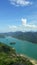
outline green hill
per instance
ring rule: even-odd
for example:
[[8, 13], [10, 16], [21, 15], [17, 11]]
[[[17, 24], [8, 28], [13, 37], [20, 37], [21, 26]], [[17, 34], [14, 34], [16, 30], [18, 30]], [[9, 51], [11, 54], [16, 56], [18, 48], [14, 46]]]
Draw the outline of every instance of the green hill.
[[25, 57], [17, 54], [16, 53], [15, 49], [10, 47], [10, 46], [5, 45], [5, 44], [0, 42], [0, 65], [33, 65], [28, 58]]

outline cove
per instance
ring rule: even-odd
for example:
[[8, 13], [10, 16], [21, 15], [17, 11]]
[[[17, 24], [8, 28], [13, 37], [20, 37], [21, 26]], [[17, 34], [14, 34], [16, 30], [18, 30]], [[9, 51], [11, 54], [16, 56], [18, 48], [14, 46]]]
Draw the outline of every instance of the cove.
[[[27, 55], [27, 56], [37, 60], [37, 44], [32, 43], [30, 42], [19, 40], [15, 38], [9, 37], [5, 37], [7, 38], [0, 38], [0, 42], [2, 42], [10, 46], [15, 48], [17, 53], [20, 54], [22, 54]], [[10, 45], [10, 42], [16, 42], [16, 44], [14, 45]]]

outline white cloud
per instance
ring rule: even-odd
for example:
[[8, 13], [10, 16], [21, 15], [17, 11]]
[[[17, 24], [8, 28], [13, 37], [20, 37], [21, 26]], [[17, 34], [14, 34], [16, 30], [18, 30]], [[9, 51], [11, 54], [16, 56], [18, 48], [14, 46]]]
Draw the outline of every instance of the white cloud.
[[29, 24], [27, 23], [27, 19], [22, 18], [21, 20], [22, 24], [18, 26], [11, 25], [13, 26], [10, 25], [8, 26], [10, 30], [11, 31], [15, 32], [16, 31], [24, 31], [22, 32], [29, 31], [37, 31], [37, 26], [33, 24]]
[[32, 25], [32, 21], [29, 25], [27, 22], [27, 19], [22, 18], [21, 21], [23, 26], [31, 28], [37, 28], [37, 26], [33, 24]]
[[23, 18], [21, 19], [22, 25], [26, 25], [27, 21], [28, 20]]
[[14, 32], [17, 31], [17, 26], [14, 25], [10, 26], [12, 25], [8, 25], [8, 28], [11, 29], [9, 30]]
[[12, 5], [20, 6], [24, 6], [31, 5], [33, 3], [27, 0], [9, 0]]
[[12, 25], [14, 26], [11, 26], [9, 25], [10, 30], [12, 28], [16, 29], [16, 26]]

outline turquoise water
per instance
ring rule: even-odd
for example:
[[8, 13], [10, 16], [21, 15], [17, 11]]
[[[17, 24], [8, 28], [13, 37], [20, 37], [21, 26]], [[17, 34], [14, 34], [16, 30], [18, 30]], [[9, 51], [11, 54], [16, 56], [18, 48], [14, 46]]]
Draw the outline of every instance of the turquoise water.
[[[0, 42], [4, 42], [6, 44], [12, 46], [10, 47], [14, 47], [15, 48], [17, 53], [24, 54], [32, 58], [37, 59], [37, 44], [34, 44], [30, 42], [19, 40], [14, 38], [8, 37], [4, 38], [0, 38]], [[16, 44], [12, 45], [10, 45], [10, 41], [11, 42], [16, 42]]]

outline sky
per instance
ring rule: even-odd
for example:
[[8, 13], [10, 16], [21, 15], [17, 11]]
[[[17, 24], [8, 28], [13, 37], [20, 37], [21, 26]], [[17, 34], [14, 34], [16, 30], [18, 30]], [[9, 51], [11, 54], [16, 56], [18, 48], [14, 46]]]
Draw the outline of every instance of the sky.
[[29, 31], [37, 31], [37, 0], [0, 0], [0, 33], [3, 32], [11, 32], [20, 31], [24, 32]]

